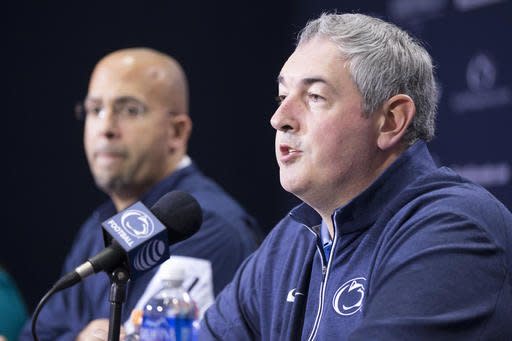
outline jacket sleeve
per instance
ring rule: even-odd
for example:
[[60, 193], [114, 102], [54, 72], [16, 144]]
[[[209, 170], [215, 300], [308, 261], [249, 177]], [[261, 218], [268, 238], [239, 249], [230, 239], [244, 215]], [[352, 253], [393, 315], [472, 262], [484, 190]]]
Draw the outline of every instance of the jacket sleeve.
[[[417, 214], [403, 222], [392, 222], [397, 226], [394, 232], [382, 237], [386, 240], [377, 252], [377, 262], [374, 266], [362, 323], [350, 336], [348, 340], [466, 340], [478, 338], [487, 339], [503, 339], [503, 330], [490, 331], [486, 327], [502, 300], [511, 300], [510, 286], [507, 282], [507, 269], [505, 253], [496, 238], [490, 231], [495, 228], [500, 229], [507, 226], [499, 219], [491, 221], [473, 217], [461, 210], [448, 211], [441, 206], [454, 207], [448, 201], [422, 214]], [[510, 313], [499, 315], [510, 316], [512, 309], [504, 307]], [[477, 205], [472, 211], [478, 210]]]
[[[68, 290], [64, 290], [56, 293], [48, 299], [47, 303], [43, 306], [36, 323], [36, 332], [39, 340], [44, 341], [56, 340], [60, 341], [69, 340], [74, 340], [81, 329], [79, 325], [75, 323], [76, 319], [75, 313], [70, 308], [70, 303], [73, 299], [75, 288], [71, 288]], [[32, 319], [29, 319], [25, 325], [20, 336], [20, 341], [33, 341], [31, 328]], [[69, 290], [74, 291], [72, 294]]]
[[191, 237], [183, 241], [172, 246], [170, 250], [172, 255], [184, 256], [204, 259], [209, 260], [212, 266], [214, 295], [218, 295], [221, 290], [232, 280], [238, 268], [242, 263], [256, 248], [256, 243], [252, 241], [246, 240], [242, 234], [248, 230], [241, 227], [244, 227], [243, 223], [235, 219], [229, 221], [216, 213], [208, 210], [203, 210], [203, 222], [200, 230]]
[[257, 312], [259, 311], [258, 296], [257, 292], [259, 282], [256, 265], [258, 261], [258, 251], [256, 251], [239, 268], [232, 282], [220, 293], [215, 302], [206, 312], [201, 324], [199, 340], [247, 340], [258, 339], [259, 331], [259, 318]]
[[[42, 310], [37, 321], [36, 330], [37, 335], [40, 341], [48, 341], [52, 340], [59, 341], [65, 341], [74, 340], [78, 334], [79, 330], [76, 330], [71, 324], [72, 320], [64, 317], [65, 313], [61, 313], [66, 309], [58, 309], [59, 304], [63, 304], [62, 294], [59, 293], [52, 297], [46, 306]], [[19, 339], [21, 341], [33, 341], [31, 325], [32, 321], [31, 319], [28, 320], [23, 329]]]
[[[86, 326], [90, 319], [87, 312], [87, 305], [88, 296], [85, 291], [84, 281], [72, 287], [65, 289], [51, 296], [40, 312], [36, 326], [36, 331], [40, 341], [55, 341], [74, 340], [81, 330]], [[75, 267], [87, 260], [91, 252], [94, 252], [98, 246], [94, 246], [94, 237], [87, 233], [86, 225], [84, 225], [77, 236], [63, 266], [62, 275], [75, 269]], [[31, 322], [31, 318], [25, 325], [20, 336], [20, 341], [32, 341]]]

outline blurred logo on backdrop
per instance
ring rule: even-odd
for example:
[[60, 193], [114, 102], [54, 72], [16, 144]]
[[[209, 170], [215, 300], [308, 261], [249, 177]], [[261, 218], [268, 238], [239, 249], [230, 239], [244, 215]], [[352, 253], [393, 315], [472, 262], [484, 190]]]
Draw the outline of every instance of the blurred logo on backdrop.
[[487, 6], [505, 2], [506, 0], [455, 0], [453, 1], [454, 7], [455, 9], [462, 12], [476, 9]]
[[444, 16], [448, 10], [449, 0], [431, 0], [427, 1], [423, 0], [389, 0], [386, 5], [387, 9], [387, 14], [392, 21], [400, 25], [407, 26], [414, 29], [421, 30], [423, 24], [433, 19]]
[[478, 52], [472, 56], [467, 65], [466, 70], [466, 79], [467, 89], [462, 91], [456, 92], [451, 96], [449, 102], [450, 108], [454, 113], [463, 114], [474, 111], [501, 108], [512, 104], [512, 92], [510, 87], [505, 85], [500, 86], [496, 84], [497, 82], [498, 71], [497, 64], [489, 54], [484, 52]]
[[510, 182], [512, 174], [511, 165], [506, 162], [499, 162], [497, 163], [474, 164], [458, 165], [451, 165], [451, 168], [456, 172], [462, 176], [487, 188], [492, 187], [496, 187], [508, 185]]
[[453, 0], [453, 6], [450, 6], [452, 1], [448, 0], [388, 0], [386, 4], [386, 10], [387, 14], [392, 21], [399, 24], [415, 28], [421, 28], [422, 24], [430, 20], [444, 16], [449, 13], [450, 10], [460, 12], [466, 12], [501, 3], [507, 2], [509, 0]]

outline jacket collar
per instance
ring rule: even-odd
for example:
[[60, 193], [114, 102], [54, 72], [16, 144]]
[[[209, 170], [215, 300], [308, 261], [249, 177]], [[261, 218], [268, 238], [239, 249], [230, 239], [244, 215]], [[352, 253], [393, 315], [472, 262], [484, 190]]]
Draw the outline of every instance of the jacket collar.
[[[345, 205], [336, 209], [333, 215], [336, 229], [338, 235], [348, 233], [367, 228], [375, 222], [378, 217], [383, 211], [389, 202], [399, 195], [401, 191], [417, 178], [422, 175], [436, 168], [425, 142], [419, 141], [411, 146], [380, 175], [371, 185]], [[311, 228], [321, 223], [321, 217], [315, 210], [305, 203], [303, 203], [293, 209], [289, 214], [295, 220]]]

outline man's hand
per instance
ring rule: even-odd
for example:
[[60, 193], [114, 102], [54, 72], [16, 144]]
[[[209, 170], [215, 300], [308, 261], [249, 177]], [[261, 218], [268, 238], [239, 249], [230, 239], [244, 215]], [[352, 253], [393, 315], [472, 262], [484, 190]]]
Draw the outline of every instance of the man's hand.
[[[108, 337], [109, 319], [98, 319], [90, 322], [81, 332], [78, 336], [75, 341], [107, 341]], [[121, 326], [120, 335], [120, 339], [121, 341], [125, 339], [125, 333], [123, 328]]]

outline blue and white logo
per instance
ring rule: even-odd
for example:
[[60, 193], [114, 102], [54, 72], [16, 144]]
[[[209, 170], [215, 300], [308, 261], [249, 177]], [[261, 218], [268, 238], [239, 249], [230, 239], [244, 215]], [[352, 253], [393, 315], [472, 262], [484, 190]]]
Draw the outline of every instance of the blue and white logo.
[[335, 294], [332, 302], [334, 310], [339, 314], [345, 316], [352, 315], [361, 310], [365, 293], [365, 288], [366, 278], [362, 277], [357, 277], [346, 282], [337, 290]]
[[151, 218], [145, 213], [141, 211], [131, 209], [133, 210], [128, 210], [122, 214], [121, 219], [121, 225], [124, 230], [130, 235], [140, 239], [147, 237], [152, 235], [154, 231], [154, 224]]
[[133, 266], [136, 270], [140, 271], [144, 271], [151, 268], [158, 263], [165, 254], [165, 248], [166, 246], [164, 242], [160, 240], [153, 240], [142, 247], [134, 259]]
[[304, 296], [304, 294], [295, 290], [297, 289], [295, 287], [288, 292], [286, 301], [289, 302], [293, 303], [295, 300], [296, 296]]
[[512, 89], [507, 85], [502, 85], [498, 84], [499, 64], [488, 52], [479, 51], [468, 62], [466, 70], [466, 76], [467, 90], [455, 92], [449, 98], [449, 104], [454, 113], [465, 113], [499, 108], [512, 105]]
[[491, 89], [495, 86], [496, 78], [497, 74], [496, 65], [488, 55], [484, 53], [479, 53], [473, 57], [468, 63], [466, 73], [466, 79], [468, 87], [471, 91], [476, 92], [483, 90], [483, 91]]
[[120, 212], [111, 218], [102, 223], [105, 243], [110, 244], [112, 239], [116, 240], [126, 253], [127, 262], [129, 266], [130, 276], [132, 280], [140, 276], [146, 271], [154, 267], [169, 258], [168, 235], [166, 227], [141, 202], [137, 202], [124, 211]]

